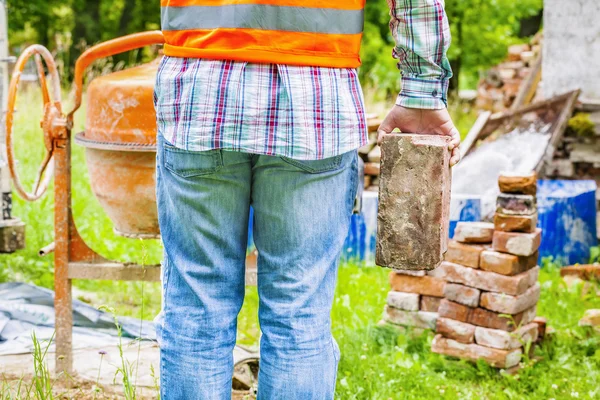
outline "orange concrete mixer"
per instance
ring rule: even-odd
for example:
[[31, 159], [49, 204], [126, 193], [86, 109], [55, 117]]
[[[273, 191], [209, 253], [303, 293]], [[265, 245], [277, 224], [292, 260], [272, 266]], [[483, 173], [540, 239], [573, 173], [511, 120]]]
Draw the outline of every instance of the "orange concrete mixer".
[[[153, 89], [158, 66], [156, 62], [109, 74], [95, 79], [89, 84], [85, 130], [75, 136], [75, 142], [86, 148], [86, 159], [93, 191], [111, 220], [117, 233], [130, 237], [155, 237], [159, 235], [154, 184], [155, 178], [156, 121], [153, 103]], [[63, 138], [73, 126], [73, 115], [81, 105], [84, 72], [89, 65], [99, 58], [154, 44], [160, 44], [165, 41], [160, 31], [136, 34], [102, 43], [84, 52], [76, 63], [74, 79], [75, 107], [67, 116], [63, 115], [60, 97], [59, 77], [54, 62], [48, 50], [38, 45], [31, 46], [23, 52], [16, 65], [10, 88], [7, 115], [7, 143], [8, 163], [17, 193], [27, 200], [35, 200], [42, 195], [52, 174], [43, 172], [45, 168], [52, 165], [55, 141]], [[12, 144], [12, 125], [17, 87], [20, 75], [27, 61], [34, 54], [36, 59], [44, 98], [44, 116], [42, 124], [47, 152], [32, 193], [27, 193], [21, 185], [16, 168]], [[46, 64], [52, 83], [51, 91], [47, 88], [43, 71], [42, 58]]]

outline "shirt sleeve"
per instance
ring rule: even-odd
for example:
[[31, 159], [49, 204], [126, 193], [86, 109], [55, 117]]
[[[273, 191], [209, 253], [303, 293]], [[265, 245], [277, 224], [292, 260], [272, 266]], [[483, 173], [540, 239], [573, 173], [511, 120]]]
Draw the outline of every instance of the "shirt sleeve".
[[388, 0], [391, 15], [390, 28], [396, 44], [393, 51], [393, 57], [398, 59], [398, 67], [402, 74], [402, 88], [395, 104], [410, 108], [433, 109], [441, 109], [447, 107], [447, 96], [449, 79], [453, 76], [447, 56], [447, 52], [451, 39], [449, 26], [444, 7], [444, 0]]

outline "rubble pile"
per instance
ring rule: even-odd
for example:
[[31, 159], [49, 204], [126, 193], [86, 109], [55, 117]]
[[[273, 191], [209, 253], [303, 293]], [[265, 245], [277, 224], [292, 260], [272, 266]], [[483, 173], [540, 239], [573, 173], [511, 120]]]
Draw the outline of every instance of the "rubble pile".
[[513, 45], [509, 47], [506, 60], [500, 64], [490, 69], [480, 81], [477, 89], [476, 108], [483, 110], [495, 112], [501, 112], [509, 109], [516, 97], [522, 84], [530, 73], [541, 51], [542, 38], [540, 34], [533, 37], [529, 44], [523, 44]]

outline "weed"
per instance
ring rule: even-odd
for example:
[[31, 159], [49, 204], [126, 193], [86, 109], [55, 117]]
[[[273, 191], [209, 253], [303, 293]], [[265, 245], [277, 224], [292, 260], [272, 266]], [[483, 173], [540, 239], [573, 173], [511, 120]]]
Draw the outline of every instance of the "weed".
[[33, 355], [34, 363], [34, 373], [33, 384], [35, 389], [36, 399], [41, 400], [54, 400], [52, 380], [45, 359], [51, 344], [54, 337], [54, 332], [51, 338], [47, 343], [45, 347], [38, 341], [34, 330], [32, 333], [32, 337], [34, 349]]

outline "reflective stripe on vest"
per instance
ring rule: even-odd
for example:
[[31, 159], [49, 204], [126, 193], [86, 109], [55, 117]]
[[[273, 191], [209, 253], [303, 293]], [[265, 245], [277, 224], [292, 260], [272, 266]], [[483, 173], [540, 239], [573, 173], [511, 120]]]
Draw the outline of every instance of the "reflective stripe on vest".
[[[364, 0], [332, 0], [328, 2], [309, 0], [162, 0], [161, 15], [162, 29], [166, 39], [165, 54], [170, 56], [236, 60], [252, 62], [335, 67], [356, 67], [360, 65], [359, 52], [364, 20], [363, 12]], [[320, 4], [327, 3], [327, 8]]]

